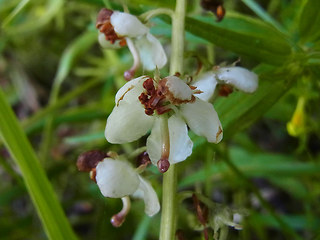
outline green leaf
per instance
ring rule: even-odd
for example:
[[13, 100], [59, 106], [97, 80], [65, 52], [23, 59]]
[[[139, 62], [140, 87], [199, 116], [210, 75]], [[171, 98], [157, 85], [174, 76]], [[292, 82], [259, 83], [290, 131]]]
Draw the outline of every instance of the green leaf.
[[282, 65], [288, 58], [291, 54], [291, 48], [286, 36], [270, 26], [256, 19], [237, 14], [232, 15], [227, 17], [220, 23], [215, 22], [213, 18], [200, 18], [198, 19], [186, 17], [186, 30], [191, 33], [208, 41], [219, 46], [235, 52], [236, 53], [246, 55], [259, 61], [274, 65]]
[[64, 213], [50, 183], [47, 178], [44, 171], [41, 166], [37, 157], [12, 110], [6, 101], [2, 90], [0, 90], [0, 133], [3, 140], [11, 155], [20, 169], [28, 191], [42, 222], [49, 239], [77, 239]]
[[299, 31], [301, 40], [304, 41], [313, 41], [320, 37], [320, 30], [319, 32], [320, 24], [320, 13], [319, 15], [320, 9], [320, 1], [314, 0], [309, 0], [305, 5], [300, 16]]
[[[300, 162], [290, 156], [278, 154], [260, 153], [251, 153], [239, 148], [233, 147], [229, 151], [231, 161], [237, 166], [237, 168], [247, 176], [252, 177], [264, 177], [274, 179], [275, 176], [288, 177], [317, 174], [320, 170], [320, 164], [312, 163]], [[179, 186], [182, 187], [192, 186], [197, 182], [203, 182], [211, 178], [220, 179], [232, 173], [232, 171], [225, 162], [216, 162], [209, 167], [198, 171], [189, 175], [180, 181]]]
[[[53, 105], [48, 106], [45, 108], [39, 111], [23, 122], [22, 121], [22, 125], [28, 135], [37, 129], [43, 127], [45, 118], [49, 115], [53, 113], [55, 113], [60, 109], [66, 105], [73, 99], [78, 96], [97, 86], [102, 84], [101, 79], [92, 79], [94, 80], [90, 80], [83, 84], [79, 86], [64, 96], [63, 96], [56, 101]], [[61, 116], [57, 118], [59, 120]]]
[[266, 11], [258, 4], [253, 0], [242, 0], [242, 2], [246, 4], [254, 13], [266, 22], [271, 24], [272, 25], [280, 31], [285, 32], [284, 28]]

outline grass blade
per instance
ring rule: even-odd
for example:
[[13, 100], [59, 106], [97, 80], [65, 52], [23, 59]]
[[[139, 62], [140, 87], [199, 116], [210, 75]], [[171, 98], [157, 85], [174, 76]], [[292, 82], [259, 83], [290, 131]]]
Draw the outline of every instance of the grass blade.
[[47, 235], [49, 239], [69, 239], [67, 240], [77, 239], [71, 228], [69, 223], [60, 205], [51, 185], [46, 176], [44, 171], [40, 165], [35, 153], [32, 148], [30, 143], [24, 133], [12, 110], [8, 104], [5, 98], [2, 90], [0, 90], [0, 112], [1, 116], [0, 121], [0, 133], [6, 146], [10, 152], [11, 155], [20, 169], [28, 191], [45, 229]]

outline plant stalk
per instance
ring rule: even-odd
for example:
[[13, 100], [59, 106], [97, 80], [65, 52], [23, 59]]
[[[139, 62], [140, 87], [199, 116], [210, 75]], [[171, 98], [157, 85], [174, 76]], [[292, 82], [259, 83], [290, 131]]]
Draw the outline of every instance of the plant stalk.
[[[177, 197], [177, 165], [171, 165], [169, 169], [163, 176], [162, 208], [161, 224], [160, 229], [160, 240], [171, 240], [175, 238], [176, 221]], [[185, 11], [186, 5], [185, 0], [176, 0], [176, 8], [172, 18], [172, 52], [170, 64], [170, 74], [172, 75], [178, 72], [183, 74], [183, 65], [184, 43], [184, 37], [185, 33], [184, 31]]]

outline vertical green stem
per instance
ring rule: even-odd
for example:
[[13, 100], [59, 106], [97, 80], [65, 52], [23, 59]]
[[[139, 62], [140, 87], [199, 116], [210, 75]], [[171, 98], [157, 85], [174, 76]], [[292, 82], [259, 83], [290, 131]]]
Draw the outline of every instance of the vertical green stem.
[[177, 0], [176, 3], [176, 7], [174, 15], [173, 13], [172, 24], [172, 49], [170, 65], [170, 74], [172, 75], [176, 73], [177, 72], [181, 72], [179, 73], [183, 74], [183, 67], [184, 43], [184, 39], [185, 31], [184, 33], [185, 9], [186, 5], [185, 4], [185, 0]]
[[[176, 224], [176, 209], [177, 201], [176, 197], [177, 187], [177, 170], [175, 165], [171, 165], [169, 169], [163, 176], [163, 188], [162, 207], [162, 211], [160, 233], [160, 240], [170, 240], [174, 239]], [[183, 65], [184, 43], [184, 39], [185, 31], [184, 33], [185, 10], [186, 7], [185, 0], [177, 0], [175, 12], [172, 19], [172, 52], [170, 64], [170, 74], [172, 75], [177, 72], [183, 74]]]

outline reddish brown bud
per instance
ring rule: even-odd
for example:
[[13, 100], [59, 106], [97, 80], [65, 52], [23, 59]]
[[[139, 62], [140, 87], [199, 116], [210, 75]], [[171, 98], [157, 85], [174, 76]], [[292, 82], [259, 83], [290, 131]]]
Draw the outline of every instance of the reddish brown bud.
[[159, 170], [161, 173], [165, 173], [169, 168], [170, 166], [170, 162], [169, 164], [168, 158], [162, 158], [157, 162], [157, 166]]
[[77, 166], [79, 171], [82, 171], [89, 172], [96, 167], [98, 163], [108, 156], [107, 154], [102, 152], [98, 150], [94, 150], [86, 152], [85, 152], [80, 155], [77, 160]]

